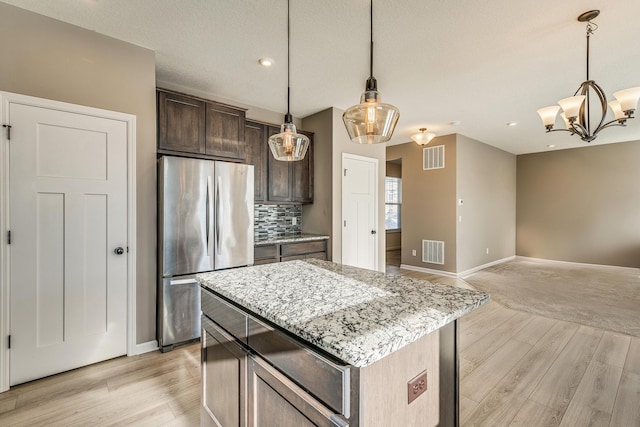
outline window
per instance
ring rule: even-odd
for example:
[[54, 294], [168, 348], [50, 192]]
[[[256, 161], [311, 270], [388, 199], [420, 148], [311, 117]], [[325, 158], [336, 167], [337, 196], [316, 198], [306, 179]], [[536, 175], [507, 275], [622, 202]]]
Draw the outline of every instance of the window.
[[391, 177], [385, 177], [385, 226], [386, 230], [400, 230], [401, 226], [401, 207], [402, 193], [401, 178]]

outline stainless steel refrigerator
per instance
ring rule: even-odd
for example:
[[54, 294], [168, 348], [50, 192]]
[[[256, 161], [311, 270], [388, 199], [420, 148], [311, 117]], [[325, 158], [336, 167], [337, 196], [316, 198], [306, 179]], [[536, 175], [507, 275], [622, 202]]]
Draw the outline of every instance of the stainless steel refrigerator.
[[165, 156], [159, 159], [158, 170], [158, 279], [157, 336], [161, 351], [170, 351], [176, 344], [200, 338], [200, 289], [193, 276], [197, 273], [249, 265], [254, 263], [254, 166], [225, 162]]

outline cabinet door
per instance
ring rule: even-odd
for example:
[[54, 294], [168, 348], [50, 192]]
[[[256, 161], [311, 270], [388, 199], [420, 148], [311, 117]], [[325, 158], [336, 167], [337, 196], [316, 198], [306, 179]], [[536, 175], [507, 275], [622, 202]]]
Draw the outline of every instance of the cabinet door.
[[205, 148], [205, 153], [208, 155], [233, 159], [245, 159], [245, 112], [241, 110], [236, 109], [222, 105], [207, 102], [206, 105], [206, 128], [205, 133], [206, 137]]
[[[268, 156], [268, 201], [293, 201], [291, 183], [291, 162], [285, 161], [277, 161], [269, 149]], [[268, 129], [268, 136], [274, 135], [280, 132], [280, 129], [275, 127], [269, 126]]]
[[314, 138], [313, 133], [299, 131], [309, 138], [310, 144], [304, 159], [292, 163], [293, 174], [292, 179], [292, 187], [293, 201], [305, 204], [313, 203], [314, 154]]
[[185, 96], [159, 91], [158, 96], [158, 149], [201, 154], [205, 154], [205, 102]]
[[245, 130], [246, 157], [245, 162], [254, 166], [254, 178], [255, 182], [254, 193], [254, 200], [257, 202], [263, 202], [266, 200], [267, 178], [267, 162], [268, 146], [266, 132], [266, 126], [262, 124], [251, 122], [246, 122]]
[[201, 426], [220, 426], [241, 427], [246, 425], [246, 369], [247, 357], [245, 351], [237, 344], [235, 340], [204, 315], [202, 321], [203, 328], [202, 335], [202, 399]]
[[[249, 397], [247, 406], [249, 410], [249, 426], [254, 427], [301, 427], [346, 425], [346, 420], [324, 406], [274, 368], [259, 357], [249, 356], [248, 361]], [[333, 423], [332, 418], [341, 421]]]

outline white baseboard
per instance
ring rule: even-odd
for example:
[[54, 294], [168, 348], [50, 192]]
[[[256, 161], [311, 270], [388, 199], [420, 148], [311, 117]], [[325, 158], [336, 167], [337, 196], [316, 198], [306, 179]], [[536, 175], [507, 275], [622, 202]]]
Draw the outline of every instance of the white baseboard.
[[483, 269], [499, 264], [515, 259], [517, 257], [514, 255], [509, 257], [508, 257], [494, 261], [478, 266], [472, 268], [458, 273], [457, 274], [458, 277], [463, 278], [467, 277], [472, 274]]
[[433, 269], [431, 269], [423, 267], [401, 264], [399, 268], [403, 269], [421, 272], [440, 275], [448, 277], [457, 277], [457, 274], [451, 272]]
[[638, 272], [639, 268], [618, 266], [599, 264], [585, 263], [566, 261], [554, 260], [538, 258], [522, 256], [516, 256], [515, 258], [519, 260], [537, 262], [544, 262], [582, 266], [606, 268]]
[[401, 264], [399, 268], [415, 271], [445, 276], [447, 277], [464, 278], [476, 272], [486, 268], [512, 260], [516, 258], [516, 255], [497, 260], [483, 265], [477, 266], [467, 270], [457, 273], [439, 270], [431, 269], [423, 267]]
[[153, 341], [146, 342], [144, 343], [136, 344], [135, 351], [135, 355], [143, 354], [146, 353], [154, 351], [159, 349], [157, 340], [153, 340]]

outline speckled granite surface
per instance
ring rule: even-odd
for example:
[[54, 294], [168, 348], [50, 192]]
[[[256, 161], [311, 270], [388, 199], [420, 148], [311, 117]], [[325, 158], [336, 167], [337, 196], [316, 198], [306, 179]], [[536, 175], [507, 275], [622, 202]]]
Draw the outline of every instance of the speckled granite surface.
[[203, 286], [210, 289], [352, 365], [362, 367], [369, 365], [488, 302], [489, 296], [482, 292], [431, 283], [406, 277], [386, 275], [382, 273], [313, 259], [302, 261], [292, 261], [199, 274], [195, 276]]
[[288, 243], [292, 243], [308, 241], [321, 240], [325, 240], [329, 239], [329, 236], [324, 235], [306, 234], [301, 234], [286, 236], [280, 236], [261, 238], [256, 238], [254, 242], [255, 246], [260, 246], [272, 244]]

